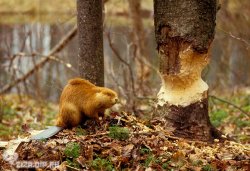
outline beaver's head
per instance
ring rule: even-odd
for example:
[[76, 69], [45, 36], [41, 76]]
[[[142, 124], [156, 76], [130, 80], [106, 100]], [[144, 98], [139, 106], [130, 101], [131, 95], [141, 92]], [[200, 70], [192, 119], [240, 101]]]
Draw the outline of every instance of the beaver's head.
[[100, 106], [105, 108], [109, 108], [111, 107], [118, 102], [118, 97], [117, 93], [112, 90], [107, 88], [102, 88], [104, 89], [100, 89], [102, 90], [96, 94], [96, 97], [100, 103]]

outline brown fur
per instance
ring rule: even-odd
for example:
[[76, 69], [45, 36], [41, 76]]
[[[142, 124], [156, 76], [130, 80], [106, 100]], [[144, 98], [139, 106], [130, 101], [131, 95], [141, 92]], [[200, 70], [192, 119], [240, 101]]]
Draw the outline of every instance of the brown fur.
[[64, 128], [69, 127], [73, 127], [79, 125], [85, 117], [92, 118], [99, 121], [99, 116], [104, 114], [105, 109], [112, 107], [118, 100], [117, 93], [110, 89], [104, 87], [100, 87], [96, 86], [88, 81], [80, 78], [76, 78], [68, 81], [68, 83], [63, 90], [60, 99], [59, 109], [59, 113], [57, 119], [57, 123], [56, 125]]

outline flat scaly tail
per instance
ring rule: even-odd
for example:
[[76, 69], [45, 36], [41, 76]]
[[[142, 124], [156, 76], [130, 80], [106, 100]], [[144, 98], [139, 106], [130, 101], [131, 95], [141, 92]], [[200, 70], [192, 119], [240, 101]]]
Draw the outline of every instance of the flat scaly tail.
[[31, 137], [31, 140], [38, 140], [45, 139], [49, 138], [53, 136], [65, 128], [62, 127], [54, 126], [52, 126], [47, 129], [38, 134]]

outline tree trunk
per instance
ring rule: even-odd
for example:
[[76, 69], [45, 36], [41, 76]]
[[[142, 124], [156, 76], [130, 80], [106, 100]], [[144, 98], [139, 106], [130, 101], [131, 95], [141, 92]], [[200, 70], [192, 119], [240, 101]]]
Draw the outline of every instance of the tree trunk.
[[213, 41], [217, 8], [216, 5], [216, 0], [205, 0], [201, 1], [195, 0], [154, 0], [154, 7], [155, 33], [157, 44], [157, 48], [160, 59], [160, 71], [162, 78], [162, 86], [158, 94], [158, 104], [157, 113], [163, 116], [167, 122], [166, 127], [174, 129], [174, 134], [178, 136], [190, 139], [196, 139], [206, 141], [211, 140], [219, 135], [217, 131], [211, 125], [208, 114], [208, 86], [201, 78], [201, 73], [203, 69], [208, 63], [211, 42]]
[[134, 56], [136, 67], [136, 78], [138, 87], [136, 87], [137, 91], [137, 94], [145, 96], [147, 94], [146, 91], [148, 88], [149, 82], [150, 70], [148, 66], [147, 65], [146, 66], [144, 61], [149, 59], [148, 58], [147, 46], [146, 42], [145, 33], [141, 12], [141, 0], [128, 0], [129, 6], [129, 10], [130, 10], [129, 14], [132, 21], [132, 28], [133, 28], [131, 36], [132, 36], [133, 43], [133, 47], [135, 51]]
[[77, 20], [79, 36], [79, 49], [78, 62], [80, 75], [84, 78], [99, 86], [104, 86], [104, 69], [103, 46], [103, 31], [102, 8], [102, 0], [77, 0], [77, 13], [78, 11]]
[[[7, 75], [5, 70], [3, 66], [5, 62], [4, 58], [5, 56], [3, 44], [5, 43], [2, 43], [0, 45], [0, 71], [1, 75], [0, 80], [0, 86], [1, 88], [4, 84], [6, 80], [6, 75]], [[0, 40], [2, 40], [2, 42], [4, 42], [4, 26], [0, 25]], [[0, 108], [1, 106], [1, 100], [0, 102]]]

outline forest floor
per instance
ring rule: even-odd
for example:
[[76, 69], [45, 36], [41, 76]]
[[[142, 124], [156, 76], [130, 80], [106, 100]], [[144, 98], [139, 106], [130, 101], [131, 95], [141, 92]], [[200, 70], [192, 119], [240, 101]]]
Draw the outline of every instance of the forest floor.
[[[196, 171], [201, 170], [207, 171], [220, 170], [250, 170], [250, 161], [250, 124], [249, 117], [231, 105], [214, 98], [210, 98], [210, 118], [212, 123], [225, 134], [234, 139], [234, 141], [227, 141], [221, 142], [216, 139], [214, 143], [208, 143], [186, 140], [175, 137], [167, 130], [165, 130], [160, 126], [162, 121], [155, 119], [148, 121], [142, 120], [137, 118], [133, 115], [125, 112], [113, 112], [100, 122], [102, 127], [96, 126], [95, 122], [90, 120], [80, 127], [69, 129], [65, 129], [55, 136], [46, 140], [34, 141], [36, 140], [22, 142], [16, 150], [14, 159], [9, 156], [4, 155], [6, 149], [0, 149], [0, 166], [0, 170], [7, 170], [16, 167], [22, 168], [34, 167], [34, 164], [43, 164], [43, 167], [49, 168], [61, 164], [55, 168], [62, 170], [66, 168], [76, 170], [82, 169], [93, 170], [120, 170], [124, 169], [139, 170], [192, 170]], [[1, 98], [0, 113], [1, 120], [0, 127], [0, 140], [5, 141], [16, 139], [23, 140], [29, 136], [31, 130], [35, 130], [43, 129], [48, 125], [54, 125], [58, 106], [54, 104], [38, 102], [30, 98], [26, 97], [21, 98], [15, 95], [8, 95]], [[240, 94], [229, 100], [239, 106], [244, 110], [249, 113], [250, 109], [250, 97]]]

